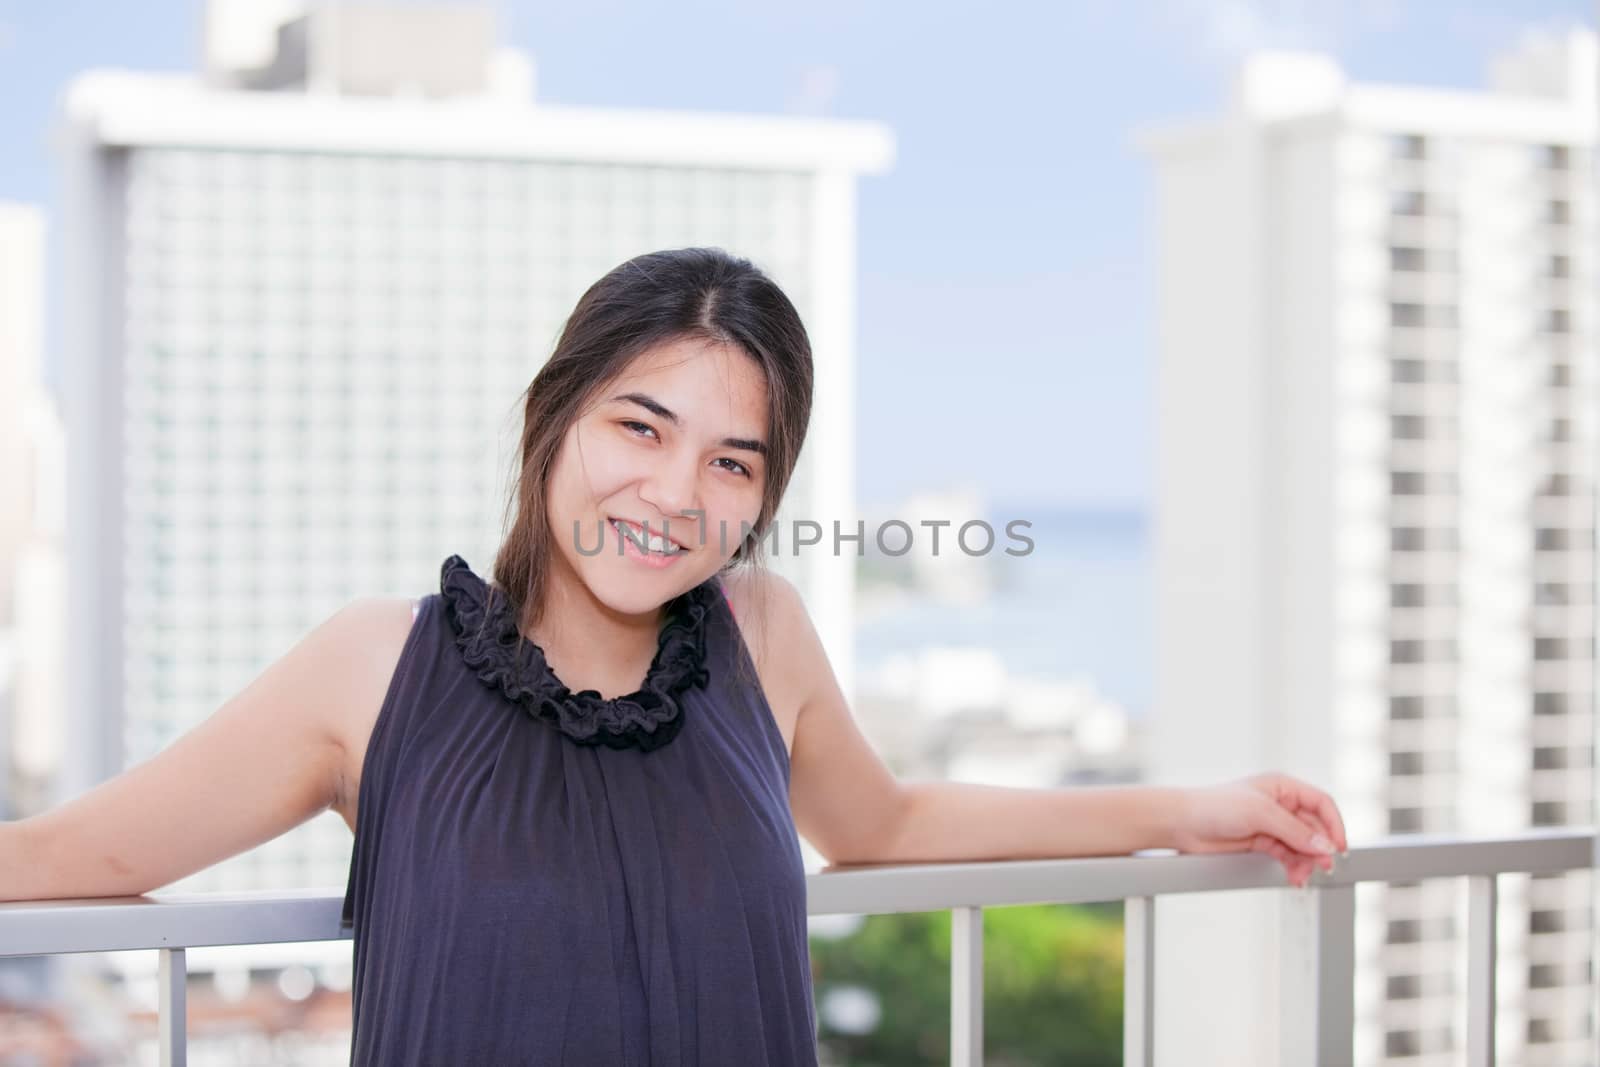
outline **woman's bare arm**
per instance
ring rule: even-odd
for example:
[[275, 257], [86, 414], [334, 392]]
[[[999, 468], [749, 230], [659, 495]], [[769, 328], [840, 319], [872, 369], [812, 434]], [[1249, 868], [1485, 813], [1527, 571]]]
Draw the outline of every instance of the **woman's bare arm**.
[[30, 832], [32, 826], [26, 821], [0, 822], [0, 901], [22, 899], [30, 899], [26, 892], [29, 883], [28, 879], [36, 875], [39, 866]]
[[340, 802], [349, 722], [371, 722], [386, 691], [410, 617], [410, 600], [365, 597], [338, 610], [205, 720], [152, 757], [52, 810], [0, 828], [0, 901], [137, 895], [149, 892], [276, 837]]
[[1216, 787], [1130, 785], [1023, 788], [951, 781], [901, 781], [888, 770], [857, 725], [796, 588], [777, 578], [767, 584], [773, 595], [774, 648], [781, 649], [778, 676], [801, 681], [779, 683], [800, 696], [791, 761], [790, 799], [797, 830], [832, 863], [918, 863], [1120, 855], [1150, 847], [1178, 847], [1185, 851], [1264, 851], [1281, 860], [1294, 884], [1303, 885], [1313, 865], [1331, 866], [1331, 859], [1310, 843], [1319, 832], [1346, 848], [1343, 821], [1331, 797], [1310, 784], [1277, 773]]

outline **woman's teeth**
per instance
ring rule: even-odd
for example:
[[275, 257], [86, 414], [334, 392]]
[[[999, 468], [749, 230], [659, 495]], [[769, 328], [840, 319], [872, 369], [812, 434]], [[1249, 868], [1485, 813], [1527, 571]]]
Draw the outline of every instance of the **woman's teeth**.
[[[681, 547], [659, 535], [653, 533], [648, 536], [647, 542], [648, 550], [659, 554], [668, 555], [675, 554], [682, 551]], [[613, 518], [612, 523], [621, 536], [630, 538], [637, 546], [643, 538], [643, 532], [639, 527], [623, 523]]]

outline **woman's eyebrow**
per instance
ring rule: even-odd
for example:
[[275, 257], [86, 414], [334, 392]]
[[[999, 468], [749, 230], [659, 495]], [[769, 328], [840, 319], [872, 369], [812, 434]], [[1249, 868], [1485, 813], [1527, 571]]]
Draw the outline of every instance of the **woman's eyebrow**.
[[[681, 419], [677, 414], [646, 394], [635, 392], [631, 392], [611, 397], [611, 402], [634, 403], [675, 426], [681, 425]], [[757, 439], [730, 437], [725, 437], [720, 442], [721, 446], [754, 452], [764, 457], [768, 457], [768, 449], [765, 443]]]

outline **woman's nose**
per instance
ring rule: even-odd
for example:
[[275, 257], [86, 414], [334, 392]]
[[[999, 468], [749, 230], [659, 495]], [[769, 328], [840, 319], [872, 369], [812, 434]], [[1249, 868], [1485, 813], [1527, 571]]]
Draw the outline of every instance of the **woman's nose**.
[[651, 505], [665, 518], [680, 516], [697, 508], [696, 487], [697, 470], [685, 464], [661, 464], [646, 481], [641, 494], [642, 498]]

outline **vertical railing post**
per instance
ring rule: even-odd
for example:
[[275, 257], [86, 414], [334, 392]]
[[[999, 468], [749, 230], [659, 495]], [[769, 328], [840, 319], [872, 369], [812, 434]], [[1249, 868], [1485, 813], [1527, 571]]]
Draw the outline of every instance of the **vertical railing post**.
[[1124, 1018], [1123, 1067], [1154, 1067], [1154, 1003], [1155, 897], [1129, 897], [1124, 902]]
[[979, 907], [952, 908], [951, 944], [951, 1067], [981, 1067], [983, 1060], [983, 1008], [984, 986], [983, 963], [983, 909]]
[[1279, 971], [1280, 1010], [1279, 1063], [1322, 1067], [1342, 1067], [1353, 1062], [1354, 998], [1354, 885], [1296, 888], [1281, 892]]
[[158, 1012], [159, 1062], [162, 1067], [186, 1067], [186, 950], [182, 948], [159, 949], [159, 999]]
[[1493, 1067], [1495, 1060], [1496, 975], [1497, 957], [1497, 877], [1492, 874], [1468, 876], [1468, 916], [1467, 1067]]

